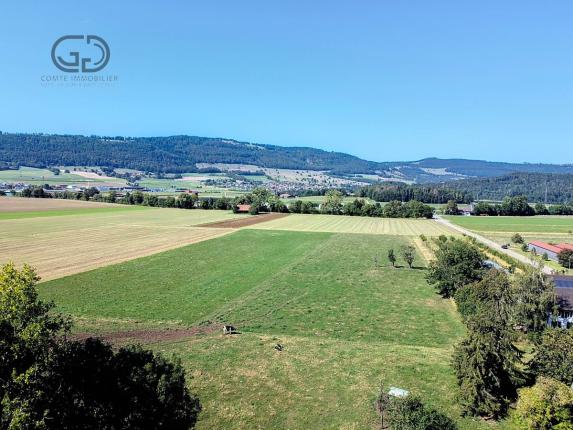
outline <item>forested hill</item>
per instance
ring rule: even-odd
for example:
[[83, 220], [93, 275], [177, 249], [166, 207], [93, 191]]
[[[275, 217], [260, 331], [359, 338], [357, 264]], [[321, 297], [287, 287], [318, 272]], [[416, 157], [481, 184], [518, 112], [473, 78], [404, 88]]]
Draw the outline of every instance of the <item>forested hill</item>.
[[338, 174], [353, 173], [373, 173], [382, 167], [382, 163], [370, 162], [344, 153], [330, 152], [312, 148], [271, 146], [246, 143], [226, 139], [189, 136], [153, 137], [137, 138], [58, 135], [14, 134], [3, 133], [0, 137], [0, 161], [17, 165], [40, 167], [59, 165], [100, 166], [128, 168], [153, 172], [183, 173], [196, 171], [195, 163], [215, 163], [252, 164], [262, 167], [293, 169], [328, 170]]
[[467, 179], [448, 182], [442, 186], [447, 188], [470, 194], [476, 199], [485, 200], [501, 200], [506, 196], [514, 196], [523, 195], [527, 196], [530, 202], [544, 202], [547, 196], [547, 203], [564, 203], [573, 201], [573, 174], [552, 174], [530, 173], [516, 173], [490, 178], [485, 178]]
[[423, 183], [445, 181], [470, 177], [490, 177], [516, 172], [559, 173], [573, 173], [573, 165], [529, 164], [517, 164], [472, 160], [431, 158], [410, 162], [371, 162], [348, 154], [305, 147], [285, 147], [247, 143], [227, 139], [190, 136], [144, 137], [133, 138], [121, 137], [0, 133], [0, 168], [20, 166], [40, 167], [59, 166], [95, 166], [117, 168], [128, 168], [151, 172], [180, 173], [197, 171], [196, 163], [253, 164], [260, 167], [294, 169], [323, 170], [335, 175], [366, 174], [377, 174], [379, 178]]

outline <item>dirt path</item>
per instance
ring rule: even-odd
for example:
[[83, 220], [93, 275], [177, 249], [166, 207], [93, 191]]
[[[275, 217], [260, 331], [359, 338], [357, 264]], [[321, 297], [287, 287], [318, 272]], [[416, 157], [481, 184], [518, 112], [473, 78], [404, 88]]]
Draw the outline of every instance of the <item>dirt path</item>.
[[76, 340], [84, 340], [91, 337], [95, 337], [114, 344], [119, 343], [152, 343], [168, 341], [175, 341], [190, 338], [199, 335], [213, 333], [221, 327], [220, 325], [210, 325], [206, 326], [197, 326], [189, 328], [158, 330], [151, 329], [145, 330], [122, 331], [96, 334], [90, 333], [79, 333], [71, 335], [69, 339]]
[[246, 217], [242, 219], [238, 219], [202, 224], [197, 227], [222, 228], [239, 228], [253, 225], [285, 217], [289, 215], [284, 213], [270, 213], [259, 215]]
[[[472, 237], [491, 248], [495, 250], [503, 253], [525, 264], [534, 266], [534, 262], [533, 262], [528, 258], [512, 250], [508, 249], [504, 249], [498, 244], [494, 241], [486, 238], [472, 231], [466, 229], [436, 215], [435, 221], [439, 223], [447, 226], [470, 237]], [[548, 266], [543, 267], [543, 272], [546, 274], [552, 274], [552, 270]]]
[[432, 252], [423, 241], [419, 238], [414, 238], [413, 241], [422, 256], [426, 262], [427, 263], [429, 263], [433, 258], [433, 254]]

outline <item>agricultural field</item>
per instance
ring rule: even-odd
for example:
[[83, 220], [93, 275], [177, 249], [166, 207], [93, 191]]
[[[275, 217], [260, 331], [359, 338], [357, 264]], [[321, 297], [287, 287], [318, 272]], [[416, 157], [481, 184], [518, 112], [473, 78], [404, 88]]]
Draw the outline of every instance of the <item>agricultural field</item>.
[[[25, 183], [35, 185], [39, 185], [48, 184], [52, 185], [59, 184], [76, 184], [86, 186], [92, 183], [95, 185], [124, 185], [127, 181], [117, 178], [111, 178], [107, 179], [103, 177], [92, 176], [86, 177], [79, 174], [80, 172], [75, 173], [71, 170], [69, 174], [62, 171], [59, 175], [55, 175], [51, 170], [26, 167], [21, 167], [17, 170], [0, 170], [0, 183], [4, 182], [11, 183]], [[85, 174], [86, 172], [81, 172]]]
[[46, 199], [35, 199], [4, 197], [0, 197], [0, 220], [11, 219], [54, 216], [69, 215], [85, 215], [91, 213], [95, 213], [114, 212], [137, 209], [133, 207], [96, 202], [89, 202], [74, 200]]
[[568, 234], [573, 232], [573, 216], [533, 216], [529, 217], [509, 216], [493, 216], [489, 217], [485, 216], [443, 216], [448, 220], [463, 227], [474, 231], [483, 232], [540, 233], [547, 234]]
[[431, 220], [358, 217], [331, 215], [305, 214], [292, 214], [286, 217], [255, 225], [250, 228], [270, 230], [283, 230], [317, 232], [346, 233], [356, 233], [382, 235], [417, 236], [423, 234], [427, 236], [452, 235], [457, 233], [445, 226]]
[[302, 185], [325, 186], [336, 187], [348, 185], [367, 185], [367, 183], [360, 180], [360, 178], [354, 179], [349, 179], [331, 176], [324, 171], [320, 171], [300, 169], [290, 169], [266, 168], [254, 165], [246, 164], [212, 163], [197, 163], [197, 167], [202, 168], [217, 168], [223, 171], [263, 172], [267, 178], [279, 182], [284, 182], [297, 183]]
[[[61, 210], [6, 212], [0, 213], [0, 263], [5, 263], [10, 260], [18, 264], [27, 263], [37, 268], [44, 279], [50, 279], [167, 250], [227, 234], [232, 229], [196, 227], [201, 224], [240, 218], [246, 215], [236, 215], [229, 211], [167, 209], [109, 205], [111, 208], [75, 208], [67, 211]], [[4, 198], [11, 201], [19, 202], [25, 200], [39, 204], [51, 204], [56, 202], [50, 199], [34, 199]]]
[[[529, 252], [521, 250], [521, 245], [512, 243], [511, 238], [516, 233], [520, 233], [526, 243], [536, 240], [552, 243], [573, 243], [573, 216], [545, 216], [523, 217], [477, 217], [445, 216], [448, 220], [463, 227], [474, 231], [499, 244], [509, 244], [512, 250], [525, 256], [541, 260], [541, 256], [534, 256]], [[543, 263], [555, 271], [563, 271], [567, 274], [573, 274], [573, 270], [567, 270], [555, 261], [547, 261]]]
[[[98, 333], [125, 342], [138, 340], [167, 355], [176, 354], [187, 369], [191, 390], [199, 395], [203, 408], [197, 429], [242, 429], [246, 428], [289, 429], [329, 428], [360, 429], [375, 428], [378, 421], [373, 404], [381, 385], [402, 387], [422, 396], [425, 401], [456, 418], [463, 429], [493, 428], [478, 421], [459, 418], [454, 377], [450, 364], [453, 343], [463, 335], [464, 329], [452, 302], [439, 298], [424, 280], [426, 262], [418, 255], [414, 269], [390, 267], [384, 259], [389, 248], [398, 249], [412, 240], [406, 236], [318, 233], [242, 229], [223, 237], [39, 284], [43, 298], [54, 300], [59, 310], [72, 314], [77, 324], [76, 333]], [[222, 323], [234, 324], [241, 334], [226, 336], [219, 332]], [[282, 352], [275, 349], [277, 344], [283, 345]]]

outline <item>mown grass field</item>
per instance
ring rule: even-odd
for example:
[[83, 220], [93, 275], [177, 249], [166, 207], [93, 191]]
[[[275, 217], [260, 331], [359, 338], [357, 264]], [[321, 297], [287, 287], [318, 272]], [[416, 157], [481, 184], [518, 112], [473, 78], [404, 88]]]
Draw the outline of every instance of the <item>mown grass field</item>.
[[452, 235], [457, 233], [445, 226], [431, 220], [358, 217], [331, 215], [305, 214], [292, 214], [286, 217], [255, 225], [249, 228], [272, 230], [304, 231], [313, 232], [352, 233], [383, 235], [395, 235], [418, 236], [423, 234], [427, 236]]
[[[50, 279], [95, 268], [102, 266], [143, 256], [227, 234], [231, 230], [195, 227], [200, 224], [233, 219], [239, 216], [228, 211], [186, 210], [113, 206], [109, 208], [71, 209], [72, 213], [59, 211], [6, 212], [6, 215], [0, 214], [0, 264], [11, 260], [18, 264], [27, 263], [36, 267], [44, 279]], [[27, 200], [37, 204], [51, 201], [51, 199], [29, 199], [7, 198], [14, 201]]]
[[74, 215], [102, 214], [112, 212], [146, 210], [146, 207], [138, 206], [130, 206], [97, 202], [90, 202], [75, 200], [51, 199], [20, 198], [16, 197], [0, 197], [0, 220], [46, 217]]
[[[364, 429], [375, 428], [377, 420], [373, 404], [381, 384], [405, 388], [423, 396], [426, 401], [458, 419], [463, 429], [487, 428], [491, 426], [460, 418], [455, 399], [455, 381], [449, 362], [453, 343], [463, 335], [464, 330], [453, 304], [437, 296], [424, 280], [424, 262], [418, 253], [415, 269], [391, 268], [384, 258], [390, 247], [397, 249], [411, 241], [407, 236], [289, 232], [245, 229], [216, 239], [40, 284], [41, 295], [56, 302], [60, 310], [74, 315], [79, 322], [78, 331], [101, 332], [139, 327], [192, 326], [231, 323], [239, 329], [240, 335], [224, 336], [217, 331], [179, 340], [154, 343], [151, 347], [166, 354], [177, 353], [192, 378], [188, 382], [204, 403], [198, 429], [299, 429], [322, 428]], [[285, 347], [281, 353], [273, 348], [278, 342]]]
[[544, 234], [550, 233], [567, 234], [573, 231], [573, 216], [541, 216], [523, 217], [501, 216], [483, 217], [473, 216], [469, 217], [465, 216], [444, 216], [450, 221], [468, 229], [483, 232], [539, 233]]
[[48, 215], [53, 215], [51, 211], [78, 209], [111, 208], [125, 208], [126, 206], [119, 205], [100, 202], [90, 202], [79, 200], [52, 199], [50, 198], [44, 199], [28, 198], [10, 197], [0, 196], [0, 213], [17, 212], [48, 212]]
[[[74, 174], [73, 170], [69, 173], [62, 172], [58, 175], [55, 175], [51, 170], [28, 167], [21, 167], [17, 170], [0, 170], [0, 182], [21, 182], [36, 185], [50, 184], [71, 183], [84, 183], [109, 182], [108, 180], [95, 178], [86, 178], [76, 174]], [[114, 178], [113, 181], [119, 184], [126, 184], [125, 180], [118, 178]]]

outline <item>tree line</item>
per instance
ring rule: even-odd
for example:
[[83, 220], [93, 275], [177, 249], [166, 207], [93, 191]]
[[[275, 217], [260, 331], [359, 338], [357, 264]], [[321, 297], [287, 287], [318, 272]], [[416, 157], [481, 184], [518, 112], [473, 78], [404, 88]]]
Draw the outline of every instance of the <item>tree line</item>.
[[343, 194], [337, 190], [331, 190], [327, 192], [323, 203], [319, 205], [309, 201], [295, 200], [287, 205], [275, 194], [264, 188], [257, 188], [250, 192], [232, 199], [227, 197], [216, 198], [210, 197], [200, 197], [194, 193], [181, 193], [176, 197], [172, 196], [162, 197], [149, 193], [139, 191], [129, 192], [120, 197], [114, 190], [104, 195], [94, 187], [81, 191], [67, 191], [51, 193], [46, 192], [42, 186], [23, 189], [21, 196], [33, 198], [54, 198], [91, 201], [155, 207], [189, 209], [207, 209], [230, 210], [238, 213], [239, 205], [245, 204], [250, 206], [249, 213], [253, 215], [265, 212], [342, 215], [396, 218], [433, 218], [434, 208], [415, 200], [404, 203], [397, 201], [390, 202], [383, 206], [379, 203], [370, 203], [363, 199], [356, 199], [350, 202], [344, 203]]
[[473, 200], [473, 195], [468, 192], [445, 187], [442, 185], [410, 185], [402, 183], [391, 182], [387, 183], [361, 187], [356, 190], [356, 194], [361, 197], [366, 197], [379, 202], [386, 202], [395, 200], [405, 202], [412, 200], [416, 200], [425, 203], [443, 204], [451, 200], [460, 203], [471, 203]]
[[452, 181], [442, 185], [452, 190], [467, 193], [474, 196], [476, 199], [487, 200], [500, 200], [507, 196], [514, 196], [523, 195], [527, 197], [529, 201], [536, 202], [543, 202], [555, 204], [561, 204], [569, 202], [573, 202], [573, 174], [541, 173], [512, 173], [500, 176], [485, 178], [462, 179], [457, 181]]
[[529, 204], [527, 196], [505, 197], [501, 203], [492, 203], [480, 201], [473, 205], [472, 215], [505, 216], [522, 216], [545, 215], [573, 215], [573, 202], [565, 204], [552, 205], [548, 206], [542, 203], [536, 203], [533, 207]]
[[[435, 244], [435, 259], [429, 266], [427, 281], [445, 298], [454, 298], [458, 310], [467, 329], [467, 335], [454, 347], [453, 364], [459, 388], [459, 402], [465, 415], [496, 419], [507, 417], [520, 428], [540, 429], [569, 428], [573, 420], [573, 346], [573, 336], [570, 330], [547, 327], [548, 314], [557, 312], [552, 279], [543, 274], [541, 268], [528, 267], [512, 275], [503, 270], [489, 269], [485, 263], [485, 256], [469, 239], [440, 237]], [[532, 358], [525, 360], [524, 352], [517, 346], [527, 342], [533, 350]]]

